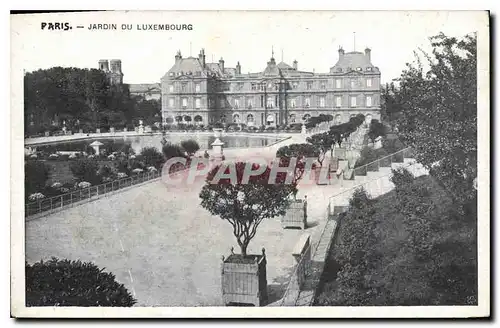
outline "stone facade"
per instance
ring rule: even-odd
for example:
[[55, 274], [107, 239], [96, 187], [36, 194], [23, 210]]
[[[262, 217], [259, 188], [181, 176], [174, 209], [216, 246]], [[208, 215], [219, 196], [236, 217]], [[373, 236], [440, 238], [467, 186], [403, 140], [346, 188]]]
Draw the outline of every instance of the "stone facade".
[[109, 80], [111, 85], [122, 85], [123, 83], [123, 77], [124, 75], [122, 71], [121, 60], [117, 59], [113, 59], [109, 61], [105, 59], [102, 59], [98, 61], [99, 69], [105, 72]]
[[262, 72], [242, 74], [240, 62], [233, 68], [226, 67], [222, 58], [216, 63], [207, 63], [203, 48], [197, 57], [182, 58], [180, 51], [175, 55], [175, 65], [161, 78], [162, 120], [165, 125], [179, 122], [205, 124], [220, 122], [225, 123], [242, 123], [255, 126], [265, 126], [285, 125], [304, 122], [309, 117], [321, 114], [331, 114], [338, 123], [347, 122], [351, 116], [361, 113], [367, 116], [367, 122], [373, 118], [380, 118], [380, 70], [371, 63], [371, 50], [366, 48], [364, 52], [346, 52], [342, 48], [338, 50], [339, 57], [335, 65], [326, 73], [317, 73], [298, 70], [298, 62], [294, 61], [292, 67], [284, 62], [276, 63], [273, 55]]

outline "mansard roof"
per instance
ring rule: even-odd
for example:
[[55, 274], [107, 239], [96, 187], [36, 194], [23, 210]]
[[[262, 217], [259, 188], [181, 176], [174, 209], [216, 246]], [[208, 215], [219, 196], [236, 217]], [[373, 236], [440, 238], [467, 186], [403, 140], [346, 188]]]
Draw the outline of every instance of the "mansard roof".
[[330, 68], [330, 73], [357, 71], [360, 67], [362, 72], [369, 71], [378, 72], [378, 68], [374, 66], [371, 62], [370, 57], [365, 54], [366, 53], [353, 51], [354, 52], [348, 52], [340, 56], [337, 62], [334, 66]]

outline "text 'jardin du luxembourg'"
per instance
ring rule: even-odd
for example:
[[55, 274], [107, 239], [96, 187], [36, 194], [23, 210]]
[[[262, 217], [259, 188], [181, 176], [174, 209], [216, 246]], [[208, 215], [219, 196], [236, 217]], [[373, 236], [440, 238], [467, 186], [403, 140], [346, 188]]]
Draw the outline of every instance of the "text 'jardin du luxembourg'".
[[105, 24], [91, 24], [88, 26], [88, 30], [127, 30], [150, 31], [189, 31], [193, 30], [193, 24], [109, 24], [103, 23]]

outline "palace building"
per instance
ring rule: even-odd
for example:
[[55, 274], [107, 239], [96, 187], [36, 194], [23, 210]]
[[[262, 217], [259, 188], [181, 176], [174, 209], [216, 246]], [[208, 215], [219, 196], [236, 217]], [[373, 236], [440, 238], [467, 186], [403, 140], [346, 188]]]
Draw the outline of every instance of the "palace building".
[[364, 52], [345, 52], [342, 48], [338, 50], [338, 61], [325, 73], [301, 71], [296, 60], [290, 65], [284, 62], [277, 63], [273, 55], [261, 72], [243, 74], [239, 61], [234, 68], [226, 67], [222, 58], [216, 63], [207, 63], [203, 48], [197, 57], [183, 58], [179, 50], [175, 56], [175, 64], [161, 79], [162, 124], [187, 123], [195, 124], [228, 123], [243, 123], [249, 126], [273, 126], [304, 122], [310, 117], [328, 113], [333, 116], [336, 123], [346, 122], [351, 117], [360, 113], [365, 115], [368, 122], [373, 118], [380, 119], [380, 70], [371, 63], [371, 50], [367, 48]]

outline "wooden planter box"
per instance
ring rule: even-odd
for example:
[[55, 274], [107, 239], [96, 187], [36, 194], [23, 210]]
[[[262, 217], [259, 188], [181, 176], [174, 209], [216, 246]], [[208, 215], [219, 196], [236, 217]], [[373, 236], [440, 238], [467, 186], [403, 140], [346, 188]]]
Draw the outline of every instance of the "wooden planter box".
[[226, 306], [234, 304], [252, 304], [255, 306], [262, 306], [266, 305], [268, 296], [267, 295], [266, 256], [263, 248], [263, 255], [248, 255], [244, 258], [239, 254], [231, 254], [227, 259], [223, 259], [221, 274], [222, 274], [222, 295], [223, 301]]
[[281, 224], [283, 228], [288, 228], [292, 227], [295, 228], [306, 229], [307, 225], [307, 199], [303, 200], [296, 200], [292, 201], [284, 216], [281, 217]]

